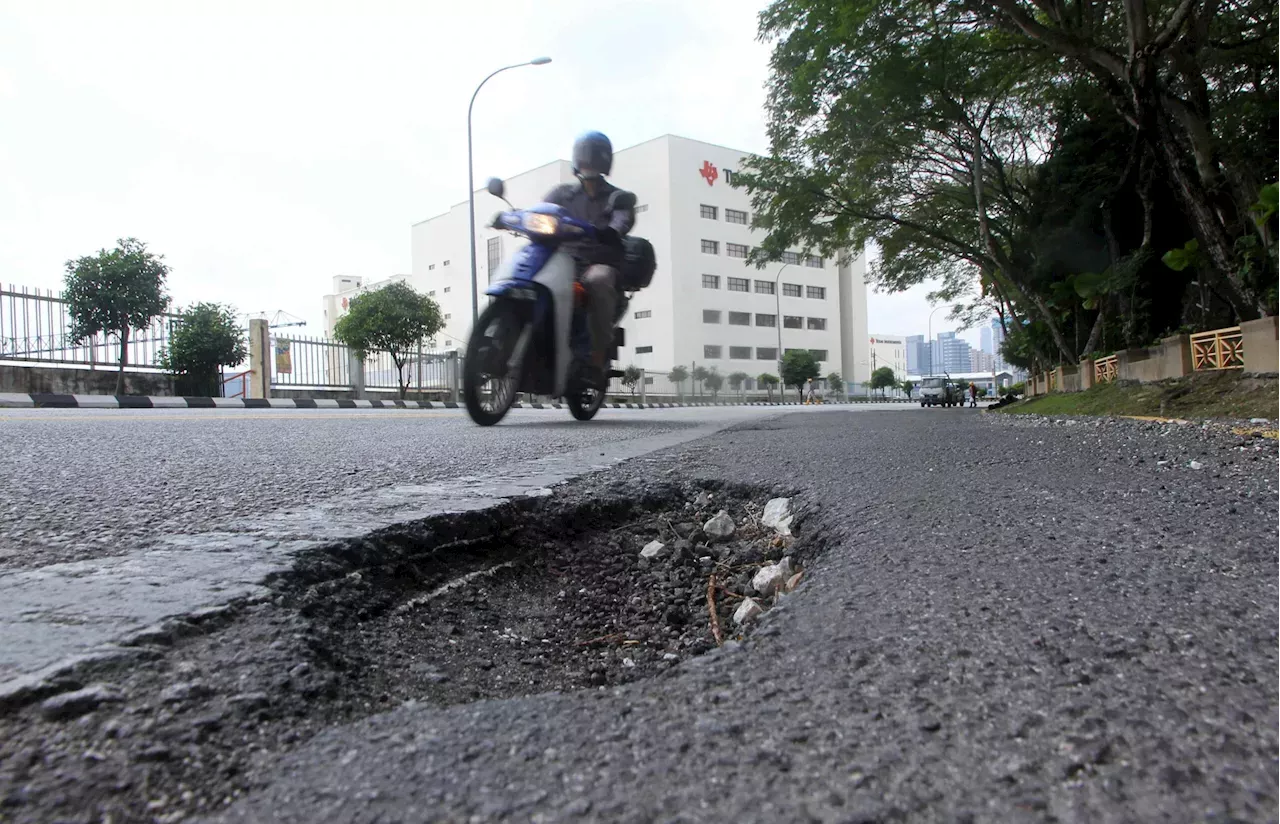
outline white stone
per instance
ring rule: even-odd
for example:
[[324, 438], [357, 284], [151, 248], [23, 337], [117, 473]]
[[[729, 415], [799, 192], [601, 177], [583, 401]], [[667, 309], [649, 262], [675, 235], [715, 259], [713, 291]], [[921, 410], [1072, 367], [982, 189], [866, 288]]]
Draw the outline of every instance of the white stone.
[[772, 595], [784, 584], [786, 577], [779, 565], [768, 565], [757, 571], [752, 580], [752, 587], [761, 595], [767, 597]]
[[630, 658], [622, 658], [622, 665], [626, 668], [633, 668], [637, 665], [634, 660]]
[[736, 625], [740, 626], [750, 621], [761, 614], [763, 610], [757, 602], [751, 598], [745, 598], [734, 613], [733, 619]]
[[724, 539], [733, 535], [736, 528], [733, 519], [729, 516], [725, 510], [721, 510], [716, 516], [706, 522], [703, 528], [705, 533], [712, 538]]
[[766, 503], [761, 523], [767, 528], [775, 530], [780, 535], [787, 536], [791, 535], [790, 528], [793, 517], [790, 510], [790, 499], [781, 497], [772, 499]]
[[663, 660], [668, 661], [679, 661], [679, 654], [668, 652], [663, 655]]
[[1193, 460], [1188, 463], [1188, 467], [1193, 470], [1200, 470], [1204, 468], [1204, 464], [1198, 461]]
[[1249, 422], [1252, 424], [1267, 424], [1271, 422], [1267, 419], [1263, 418], [1251, 418]]
[[792, 592], [800, 582], [803, 576], [803, 572], [797, 572], [789, 578], [784, 586], [784, 591], [788, 593]]
[[789, 579], [795, 572], [790, 556], [786, 556], [776, 565], [779, 569], [784, 579]]
[[640, 552], [641, 557], [648, 559], [652, 559], [657, 557], [663, 553], [665, 549], [665, 544], [656, 540], [647, 544]]

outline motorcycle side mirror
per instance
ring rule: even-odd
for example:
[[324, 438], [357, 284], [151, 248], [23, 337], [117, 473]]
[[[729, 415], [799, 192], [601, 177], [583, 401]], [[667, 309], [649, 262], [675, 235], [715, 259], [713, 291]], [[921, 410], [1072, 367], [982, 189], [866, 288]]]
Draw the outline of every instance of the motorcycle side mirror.
[[487, 181], [487, 191], [493, 196], [504, 199], [505, 189], [504, 183], [501, 178], [493, 177]]

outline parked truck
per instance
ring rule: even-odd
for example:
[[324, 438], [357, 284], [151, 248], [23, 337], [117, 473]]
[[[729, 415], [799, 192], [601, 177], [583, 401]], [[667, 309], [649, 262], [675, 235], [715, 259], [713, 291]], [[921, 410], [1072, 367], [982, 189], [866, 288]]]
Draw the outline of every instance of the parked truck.
[[920, 403], [922, 407], [942, 406], [947, 407], [962, 405], [964, 401], [962, 388], [950, 380], [949, 376], [930, 376], [922, 379], [920, 386]]

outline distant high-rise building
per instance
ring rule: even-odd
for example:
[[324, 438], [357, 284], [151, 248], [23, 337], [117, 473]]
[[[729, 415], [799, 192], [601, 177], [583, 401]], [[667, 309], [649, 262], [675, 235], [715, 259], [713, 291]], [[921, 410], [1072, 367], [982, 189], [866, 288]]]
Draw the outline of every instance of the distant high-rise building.
[[993, 330], [989, 327], [983, 327], [980, 331], [980, 351], [989, 354], [994, 354], [995, 350], [993, 347]]
[[949, 373], [961, 373], [970, 371], [970, 359], [969, 352], [971, 348], [967, 342], [957, 337], [955, 332], [943, 332], [938, 334], [934, 347], [935, 359], [935, 369], [945, 371]]
[[905, 338], [906, 360], [906, 367], [909, 374], [916, 375], [926, 374], [923, 361], [927, 356], [924, 351], [927, 346], [923, 335], [912, 335]]
[[994, 367], [1005, 372], [1008, 368], [1002, 353], [1002, 345], [1005, 339], [1004, 330], [999, 317], [992, 319], [989, 327], [982, 330], [985, 339], [989, 333], [992, 346], [988, 351], [993, 355]]

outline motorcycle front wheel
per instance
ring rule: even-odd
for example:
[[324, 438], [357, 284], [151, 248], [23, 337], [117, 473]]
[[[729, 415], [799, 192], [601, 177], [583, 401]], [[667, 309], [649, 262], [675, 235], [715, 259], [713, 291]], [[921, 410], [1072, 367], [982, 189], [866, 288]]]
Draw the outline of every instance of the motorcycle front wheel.
[[497, 300], [481, 313], [470, 336], [463, 366], [463, 390], [465, 405], [471, 419], [480, 426], [491, 426], [496, 424], [508, 413], [518, 394], [522, 363], [509, 368], [509, 362], [525, 323], [514, 304], [506, 300]]
[[602, 406], [606, 396], [604, 392], [592, 388], [588, 388], [571, 394], [565, 398], [572, 416], [578, 421], [590, 421], [597, 413]]

